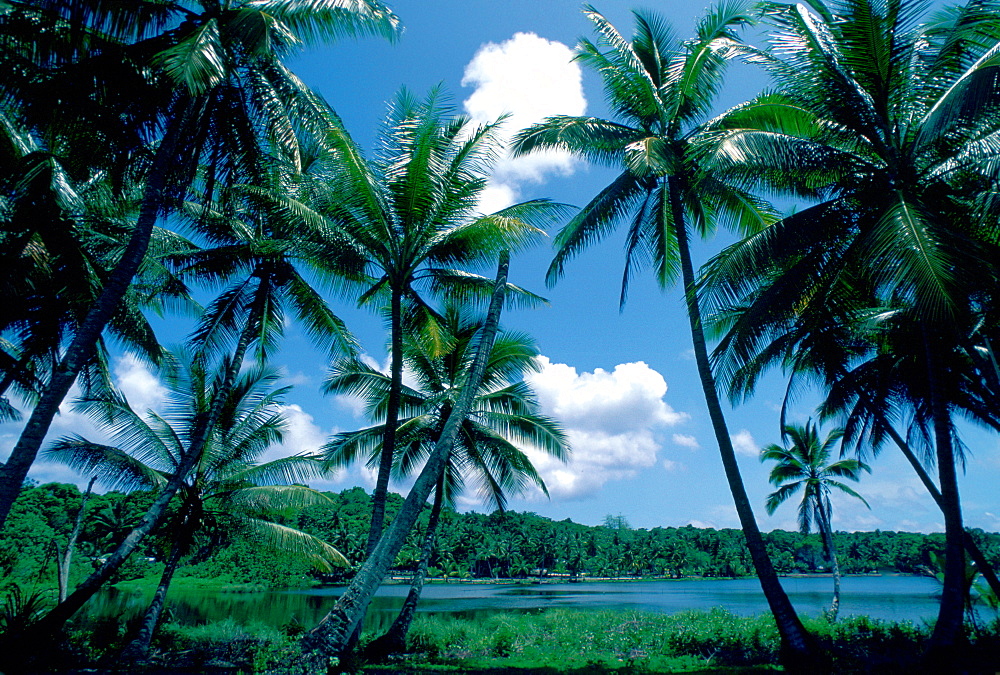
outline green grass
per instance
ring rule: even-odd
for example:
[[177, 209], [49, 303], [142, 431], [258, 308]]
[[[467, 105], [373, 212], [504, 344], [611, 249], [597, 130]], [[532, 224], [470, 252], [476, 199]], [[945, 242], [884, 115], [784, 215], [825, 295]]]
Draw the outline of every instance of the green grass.
[[[668, 616], [643, 612], [556, 610], [517, 615], [498, 615], [476, 621], [444, 616], [419, 616], [410, 632], [409, 646], [413, 653], [407, 668], [446, 667], [462, 672], [508, 672], [593, 673], [754, 672], [780, 669], [780, 641], [774, 621], [768, 614], [745, 618], [717, 608], [710, 611], [690, 611]], [[904, 673], [916, 670], [929, 632], [925, 626], [876, 620], [865, 617], [849, 617], [832, 624], [824, 619], [806, 619], [806, 626], [823, 651], [816, 672], [857, 673]], [[996, 623], [970, 636], [971, 644], [964, 653], [970, 673], [1000, 670], [1000, 624]]]
[[[720, 609], [665, 615], [633, 611], [590, 611], [556, 609], [532, 613], [496, 615], [475, 619], [441, 615], [418, 615], [410, 632], [407, 656], [384, 663], [356, 664], [362, 672], [380, 675], [392, 673], [441, 673], [526, 675], [530, 673], [569, 675], [652, 673], [754, 673], [780, 671], [779, 637], [774, 623], [768, 614], [745, 618]], [[195, 626], [166, 623], [155, 638], [152, 671], [193, 672], [223, 669], [242, 672], [317, 674], [327, 671], [325, 660], [301, 651], [300, 638], [306, 627], [292, 622], [278, 629], [260, 623], [244, 624], [229, 620]], [[930, 630], [925, 626], [876, 620], [865, 617], [849, 617], [832, 624], [823, 619], [806, 619], [806, 627], [820, 646], [814, 673], [870, 673], [887, 674], [916, 672]], [[116, 655], [127, 639], [127, 629], [111, 618], [106, 624], [78, 630], [71, 638], [73, 660], [53, 664], [52, 672], [64, 669], [63, 663], [74, 663], [74, 667], [113, 667]], [[1000, 672], [1000, 621], [995, 621], [969, 633], [970, 644], [956, 660], [956, 668], [969, 672]]]

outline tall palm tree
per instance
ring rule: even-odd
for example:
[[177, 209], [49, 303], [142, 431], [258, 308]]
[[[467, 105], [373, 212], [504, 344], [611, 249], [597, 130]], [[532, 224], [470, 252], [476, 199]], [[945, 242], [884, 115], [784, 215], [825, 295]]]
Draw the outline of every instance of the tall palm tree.
[[[404, 304], [413, 308], [414, 315], [433, 322], [433, 312], [422, 296], [447, 291], [452, 298], [465, 299], [488, 296], [491, 281], [470, 271], [494, 260], [499, 251], [524, 246], [543, 232], [540, 228], [561, 214], [562, 206], [541, 199], [522, 203], [485, 216], [478, 212], [478, 200], [483, 192], [496, 151], [498, 122], [480, 127], [443, 104], [437, 90], [419, 102], [404, 90], [397, 95], [390, 107], [375, 159], [368, 160], [343, 128], [333, 126], [325, 141], [331, 150], [326, 175], [314, 198], [315, 208], [334, 221], [344, 242], [360, 256], [369, 278], [358, 303], [388, 309], [390, 333], [391, 381], [367, 549], [371, 553], [383, 529], [386, 494], [395, 452], [403, 369]], [[512, 286], [512, 298], [535, 298]]]
[[[537, 350], [527, 335], [502, 331], [495, 340], [482, 381], [436, 489], [416, 573], [408, 595], [391, 629], [371, 646], [378, 653], [401, 651], [421, 593], [433, 547], [441, 508], [451, 504], [464, 489], [467, 475], [478, 483], [480, 496], [494, 509], [504, 510], [508, 495], [520, 493], [532, 482], [547, 494], [545, 485], [521, 447], [532, 446], [562, 460], [568, 451], [566, 436], [554, 421], [539, 414], [535, 397], [522, 378], [528, 372], [537, 368]], [[403, 360], [417, 386], [403, 386], [400, 407], [404, 417], [399, 420], [399, 446], [393, 473], [398, 479], [411, 473], [432, 451], [450, 411], [454, 408], [459, 387], [472, 361], [474, 340], [482, 324], [459, 306], [448, 304], [439, 323], [449, 347], [443, 354], [435, 355], [421, 335], [412, 332], [405, 337]], [[360, 396], [366, 399], [370, 417], [384, 417], [392, 382], [384, 374], [359, 361], [351, 360], [335, 364], [324, 388], [329, 392]], [[377, 465], [384, 435], [384, 423], [356, 431], [340, 433], [323, 448], [328, 464], [343, 467], [367, 456], [369, 466]]]
[[799, 529], [804, 534], [809, 533], [814, 523], [821, 534], [831, 565], [834, 583], [834, 594], [829, 613], [830, 619], [835, 620], [839, 610], [841, 577], [833, 539], [832, 522], [831, 488], [835, 488], [862, 501], [868, 507], [867, 501], [852, 488], [839, 480], [843, 478], [857, 482], [862, 471], [870, 472], [870, 467], [856, 459], [846, 459], [830, 462], [830, 452], [843, 436], [843, 429], [834, 429], [821, 441], [817, 427], [810, 419], [805, 426], [789, 425], [782, 429], [790, 444], [786, 447], [772, 444], [762, 449], [760, 456], [761, 462], [774, 461], [768, 480], [779, 489], [769, 495], [766, 502], [767, 513], [772, 514], [783, 503], [801, 491], [802, 495], [798, 510]]
[[[315, 477], [323, 470], [316, 458], [298, 455], [260, 463], [259, 458], [274, 444], [281, 441], [284, 424], [280, 407], [287, 388], [275, 389], [276, 373], [258, 368], [242, 376], [225, 394], [225, 407], [194, 470], [189, 474], [179, 494], [180, 502], [168, 525], [172, 543], [160, 581], [137, 634], [122, 656], [128, 661], [146, 658], [174, 574], [199, 532], [210, 530], [221, 532], [242, 531], [265, 545], [307, 557], [325, 570], [334, 564], [346, 564], [346, 559], [332, 547], [310, 535], [270, 520], [268, 515], [288, 507], [329, 502], [321, 493], [298, 484]], [[46, 456], [97, 477], [109, 488], [161, 490], [187, 453], [184, 439], [197, 432], [198, 419], [208, 413], [218, 389], [226, 383], [226, 373], [207, 374], [194, 362], [178, 377], [171, 378], [171, 408], [166, 415], [136, 412], [122, 394], [80, 401], [75, 407], [91, 416], [114, 439], [115, 445], [98, 444], [79, 436], [61, 438], [44, 452]]]
[[[280, 61], [302, 44], [363, 32], [395, 36], [399, 21], [379, 0], [363, 0], [346, 4], [336, 0], [303, 3], [296, 0], [239, 0], [221, 5], [213, 0], [196, 3], [142, 1], [124, 6], [91, 0], [54, 1], [42, 0], [36, 4], [55, 24], [70, 26], [92, 39], [79, 51], [81, 61], [103, 57], [102, 46], [129, 42], [128, 62], [155, 79], [149, 99], [154, 111], [143, 113], [149, 136], [158, 140], [147, 159], [142, 204], [125, 248], [79, 326], [27, 422], [7, 462], [0, 469], [0, 526], [4, 521], [58, 409], [144, 259], [156, 220], [194, 183], [201, 183], [210, 199], [215, 186], [251, 181], [262, 173], [266, 150], [297, 159], [300, 130], [319, 130], [327, 121], [325, 107]], [[134, 125], [137, 120], [130, 109], [113, 107], [123, 103], [115, 98], [109, 118]], [[98, 99], [104, 91], [117, 92], [117, 82], [96, 78]], [[108, 28], [111, 40], [98, 40], [95, 36]]]
[[[991, 303], [997, 278], [996, 205], [982, 199], [983, 185], [996, 185], [999, 124], [994, 102], [1000, 90], [996, 76], [1000, 46], [1000, 13], [995, 3], [976, 0], [945, 10], [922, 24], [921, 5], [903, 0], [815, 3], [809, 6], [771, 3], [769, 12], [778, 30], [771, 39], [781, 50], [747, 52], [773, 74], [778, 90], [731, 110], [706, 135], [704, 161], [740, 184], [819, 200], [732, 248], [716, 265], [722, 303], [756, 292], [758, 300], [746, 316], [764, 321], [775, 315], [793, 316], [806, 300], [819, 296], [847, 302], [854, 293], [870, 310], [869, 342], [884, 344], [882, 359], [900, 365], [881, 371], [932, 436], [946, 529], [947, 568], [941, 607], [931, 643], [931, 653], [945, 652], [960, 639], [963, 606], [964, 538], [956, 468], [956, 432], [952, 418], [962, 391], [962, 346], [981, 305]], [[751, 351], [761, 332], [751, 327], [733, 349]]]
[[577, 59], [601, 74], [614, 118], [552, 117], [520, 133], [515, 140], [515, 152], [526, 153], [536, 149], [561, 148], [618, 168], [622, 173], [568, 223], [556, 237], [557, 252], [548, 272], [550, 283], [561, 277], [566, 263], [589, 245], [605, 237], [618, 223], [627, 222], [626, 259], [621, 298], [624, 303], [629, 280], [638, 266], [653, 264], [658, 282], [664, 286], [681, 277], [698, 371], [727, 479], [761, 586], [778, 624], [786, 650], [795, 659], [809, 652], [807, 635], [779, 581], [769, 559], [744, 486], [709, 362], [690, 247], [690, 228], [706, 236], [720, 223], [745, 232], [757, 231], [773, 218], [767, 206], [748, 192], [732, 187], [701, 167], [695, 143], [721, 85], [725, 64], [737, 43], [736, 30], [752, 21], [752, 2], [727, 2], [710, 11], [698, 24], [695, 37], [685, 42], [676, 39], [660, 16], [635, 12], [636, 33], [630, 42], [593, 8], [584, 10], [599, 35], [597, 43], [581, 39]]
[[352, 648], [352, 638], [371, 600], [403, 545], [432, 491], [444, 472], [464, 420], [470, 411], [484, 374], [497, 332], [505, 297], [510, 291], [508, 283], [509, 253], [502, 251], [486, 317], [478, 336], [474, 358], [434, 447], [397, 514], [380, 538], [376, 546], [330, 612], [315, 628], [303, 637], [303, 646], [327, 656], [344, 656]]

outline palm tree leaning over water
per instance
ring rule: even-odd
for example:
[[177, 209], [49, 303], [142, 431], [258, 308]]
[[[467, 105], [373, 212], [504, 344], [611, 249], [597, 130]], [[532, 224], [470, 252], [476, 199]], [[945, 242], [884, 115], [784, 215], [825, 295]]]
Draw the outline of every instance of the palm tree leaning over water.
[[[485, 216], [476, 212], [495, 154], [498, 122], [480, 127], [464, 116], [456, 116], [437, 90], [420, 102], [404, 90], [392, 101], [376, 157], [370, 161], [341, 127], [332, 126], [325, 141], [330, 150], [326, 172], [317, 186], [312, 206], [332, 220], [346, 248], [356, 252], [369, 276], [358, 303], [387, 309], [390, 337], [390, 384], [367, 549], [370, 555], [382, 533], [388, 483], [393, 464], [402, 387], [404, 306], [411, 308], [417, 323], [435, 322], [434, 315], [423, 296], [445, 293], [461, 302], [487, 297], [493, 282], [468, 270], [494, 260], [499, 251], [521, 248], [542, 234], [541, 228], [559, 216], [564, 207], [544, 200], [528, 201]], [[511, 285], [508, 301], [538, 301], [535, 297]]]
[[377, 545], [331, 610], [317, 626], [303, 637], [303, 648], [316, 651], [326, 658], [347, 656], [352, 647], [351, 639], [376, 591], [404, 543], [407, 535], [414, 525], [428, 498], [444, 471], [462, 425], [470, 411], [487, 367], [488, 357], [493, 347], [505, 298], [510, 291], [508, 283], [509, 253], [503, 250], [499, 257], [498, 268], [486, 317], [479, 333], [473, 361], [462, 383], [454, 406], [447, 418], [434, 447], [397, 514], [380, 538]]
[[[809, 6], [772, 3], [768, 14], [778, 29], [771, 40], [781, 48], [772, 53], [747, 51], [776, 77], [777, 90], [727, 112], [707, 133], [704, 160], [740, 185], [820, 200], [729, 249], [715, 262], [712, 283], [719, 305], [739, 303], [752, 294], [744, 332], [727, 347], [737, 364], [753, 356], [766, 334], [765, 324], [780, 325], [785, 316], [790, 321], [815, 298], [826, 298], [832, 312], [862, 309], [869, 319], [855, 321], [878, 358], [883, 382], [932, 439], [945, 522], [947, 569], [940, 610], [930, 645], [930, 657], [941, 658], [962, 639], [964, 538], [956, 465], [961, 453], [953, 420], [968, 392], [964, 348], [981, 308], [996, 305], [999, 252], [995, 234], [996, 206], [983, 199], [1000, 181], [997, 140], [1000, 124], [997, 108], [1000, 37], [1000, 12], [994, 2], [975, 1], [945, 10], [921, 24], [921, 4], [900, 0], [815, 3]], [[852, 320], [845, 312], [832, 319]]]
[[[470, 478], [478, 484], [480, 496], [494, 509], [504, 510], [508, 495], [522, 493], [531, 482], [547, 494], [545, 485], [521, 447], [530, 446], [562, 460], [568, 452], [566, 436], [554, 421], [539, 414], [534, 394], [521, 377], [537, 368], [538, 351], [525, 334], [502, 332], [497, 336], [470, 413], [461, 424], [461, 430], [442, 476], [438, 480], [417, 570], [402, 609], [387, 633], [370, 646], [377, 653], [402, 652], [425, 579], [442, 506], [452, 506]], [[440, 324], [449, 347], [441, 354], [416, 332], [406, 334], [403, 359], [416, 386], [403, 388], [400, 406], [399, 445], [393, 474], [398, 478], [411, 474], [431, 452], [454, 405], [461, 382], [470, 366], [476, 337], [482, 322], [474, 320], [467, 309], [449, 304], [442, 313]], [[325, 391], [364, 397], [371, 417], [384, 417], [391, 383], [389, 377], [357, 360], [345, 360], [335, 364], [325, 385]], [[367, 457], [371, 466], [377, 464], [384, 424], [339, 434], [323, 448], [328, 464], [345, 466]]]
[[807, 535], [814, 523], [821, 534], [827, 554], [830, 560], [834, 583], [834, 594], [829, 613], [830, 620], [836, 620], [840, 602], [840, 571], [833, 539], [832, 522], [832, 508], [829, 497], [831, 488], [835, 488], [862, 501], [868, 507], [867, 500], [837, 478], [843, 478], [857, 482], [861, 471], [871, 472], [867, 465], [855, 459], [842, 459], [828, 464], [831, 450], [843, 436], [843, 429], [834, 429], [821, 442], [817, 428], [810, 419], [805, 427], [794, 425], [785, 426], [783, 430], [790, 443], [789, 448], [772, 444], [762, 450], [760, 456], [761, 462], [774, 461], [768, 480], [779, 489], [767, 496], [766, 510], [770, 515], [782, 504], [801, 490], [802, 496], [798, 510], [799, 531]]
[[[211, 0], [201, 3], [201, 13], [192, 10], [189, 3], [136, 2], [127, 4], [73, 0], [42, 3], [45, 10], [80, 29], [77, 33], [90, 36], [107, 28], [116, 30], [110, 42], [133, 42], [129, 48], [138, 72], [156, 79], [155, 95], [142, 100], [156, 107], [144, 121], [150, 125], [149, 136], [158, 139], [148, 165], [141, 208], [125, 249], [83, 320], [36, 404], [6, 464], [0, 467], [0, 521], [2, 525], [59, 407], [120, 302], [146, 254], [151, 233], [160, 215], [174, 206], [200, 170], [210, 199], [213, 186], [252, 181], [262, 168], [261, 156], [267, 149], [296, 158], [300, 129], [316, 129], [326, 118], [316, 98], [280, 61], [299, 46], [345, 35], [368, 34], [396, 35], [398, 20], [379, 0], [363, 0], [347, 5], [332, 0], [304, 3], [293, 0], [240, 0], [220, 6]], [[135, 122], [131, 110], [120, 110], [105, 119]], [[100, 41], [94, 41], [87, 58], [101, 58]], [[99, 81], [102, 91], [115, 91], [120, 82]], [[176, 26], [159, 32], [166, 24]]]
[[810, 651], [809, 638], [782, 587], [766, 551], [740, 472], [709, 362], [689, 242], [692, 229], [708, 235], [720, 222], [743, 232], [757, 231], [773, 219], [768, 207], [749, 193], [725, 184], [699, 166], [693, 143], [721, 85], [726, 61], [737, 44], [736, 30], [752, 22], [753, 2], [723, 3], [700, 20], [695, 37], [685, 43], [675, 38], [664, 21], [656, 15], [636, 12], [636, 35], [629, 41], [592, 7], [585, 10], [599, 35], [598, 43], [583, 39], [576, 58], [601, 74], [615, 120], [581, 117], [552, 117], [522, 132], [515, 139], [516, 153], [552, 148], [571, 151], [593, 161], [619, 167], [622, 173], [565, 226], [554, 241], [558, 250], [548, 272], [548, 281], [557, 281], [570, 259], [608, 234], [619, 222], [629, 222], [622, 302], [635, 267], [652, 263], [661, 286], [682, 279], [698, 371], [727, 478], [758, 578], [781, 633], [783, 647], [790, 659], [803, 659]]
[[[169, 526], [172, 543], [161, 578], [138, 632], [121, 656], [127, 662], [145, 659], [159, 620], [173, 575], [200, 532], [211, 530], [223, 532], [241, 531], [270, 547], [308, 558], [326, 572], [333, 565], [346, 564], [346, 559], [336, 550], [315, 537], [270, 520], [272, 514], [285, 508], [329, 502], [323, 495], [300, 484], [321, 474], [322, 467], [315, 457], [291, 456], [262, 463], [258, 460], [275, 443], [280, 442], [284, 426], [280, 405], [287, 388], [274, 389], [277, 373], [257, 368], [240, 377], [226, 392], [224, 408], [212, 430], [200, 459], [180, 490], [180, 506]], [[195, 362], [187, 364], [185, 372], [169, 378], [171, 402], [165, 415], [135, 412], [121, 394], [81, 401], [76, 407], [92, 416], [113, 437], [115, 445], [100, 445], [78, 436], [62, 438], [44, 453], [86, 474], [96, 474], [111, 489], [161, 489], [187, 453], [183, 439], [196, 432], [198, 421], [212, 405], [218, 389], [228, 382], [225, 372], [207, 373]]]

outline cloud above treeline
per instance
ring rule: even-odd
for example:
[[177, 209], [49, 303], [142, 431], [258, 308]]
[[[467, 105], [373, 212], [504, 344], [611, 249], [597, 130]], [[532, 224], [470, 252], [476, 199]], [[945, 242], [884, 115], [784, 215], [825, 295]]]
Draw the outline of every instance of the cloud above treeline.
[[[502, 143], [506, 147], [516, 132], [549, 116], [560, 115], [583, 115], [587, 104], [583, 91], [581, 68], [573, 60], [574, 51], [563, 43], [548, 40], [533, 33], [520, 32], [500, 44], [487, 43], [480, 48], [465, 69], [461, 85], [475, 89], [464, 102], [465, 111], [473, 120], [484, 124], [493, 122], [503, 115], [508, 116], [502, 127]], [[581, 161], [567, 152], [548, 151], [517, 158], [501, 156], [480, 206], [482, 211], [488, 213], [518, 202], [522, 184], [542, 182], [548, 174], [570, 175]]]
[[540, 369], [526, 378], [536, 393], [544, 413], [558, 420], [567, 432], [572, 448], [570, 462], [563, 463], [536, 451], [530, 451], [533, 462], [545, 481], [552, 498], [577, 499], [595, 495], [607, 482], [631, 478], [657, 464], [657, 454], [661, 450], [663, 430], [680, 424], [689, 418], [686, 413], [676, 411], [663, 400], [668, 386], [662, 375], [642, 362], [619, 364], [611, 372], [599, 368], [591, 372], [579, 372], [572, 366], [552, 362], [542, 355], [538, 360]]

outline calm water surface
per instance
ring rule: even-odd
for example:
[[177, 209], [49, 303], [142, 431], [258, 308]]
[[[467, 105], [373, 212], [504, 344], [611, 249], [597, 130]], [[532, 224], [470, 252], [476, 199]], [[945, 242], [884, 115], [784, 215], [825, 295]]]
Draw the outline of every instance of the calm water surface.
[[[534, 611], [554, 607], [601, 610], [615, 609], [673, 613], [685, 610], [720, 607], [745, 616], [767, 611], [767, 605], [756, 579], [717, 580], [684, 579], [625, 582], [542, 583], [533, 585], [464, 583], [430, 584], [424, 587], [419, 611], [475, 617], [500, 612]], [[318, 624], [345, 588], [341, 586], [307, 590], [243, 594], [235, 593], [172, 593], [167, 603], [174, 617], [182, 623], [193, 624], [232, 617], [238, 621], [257, 621], [277, 627], [294, 620], [308, 627]], [[919, 621], [937, 616], [939, 584], [929, 577], [883, 576], [879, 577], [847, 577], [842, 580], [841, 615], [868, 615], [880, 619]], [[831, 578], [786, 578], [781, 580], [798, 612], [818, 616], [829, 604], [832, 593]], [[149, 599], [139, 594], [125, 594], [112, 589], [95, 597], [86, 611], [91, 618], [141, 613]], [[373, 602], [367, 621], [373, 627], [390, 624], [409, 589], [407, 585], [383, 585]]]

